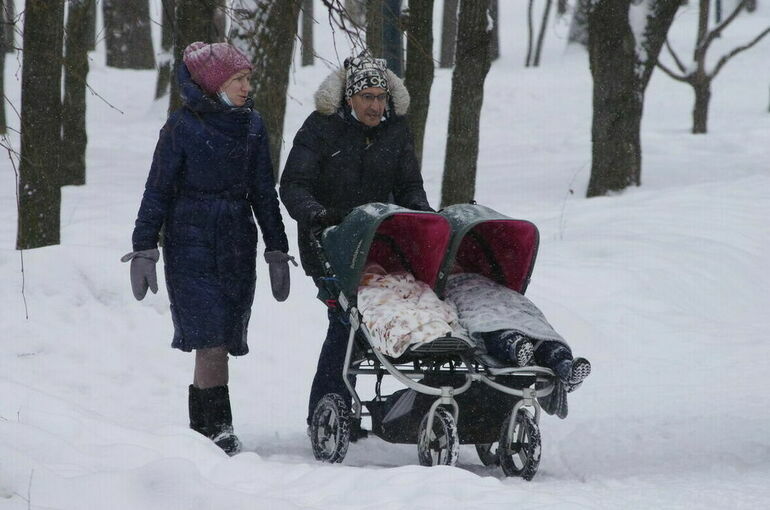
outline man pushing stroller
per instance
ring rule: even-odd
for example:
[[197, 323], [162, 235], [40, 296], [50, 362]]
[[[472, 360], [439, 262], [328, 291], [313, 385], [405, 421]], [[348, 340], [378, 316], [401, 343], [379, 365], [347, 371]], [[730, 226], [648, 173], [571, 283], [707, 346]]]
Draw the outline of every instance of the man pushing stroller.
[[[331, 73], [320, 86], [315, 95], [316, 110], [308, 117], [295, 137], [281, 180], [280, 196], [290, 215], [297, 221], [301, 263], [306, 272], [322, 288], [323, 270], [314, 255], [310, 237], [311, 231], [338, 224], [352, 208], [372, 202], [394, 203], [413, 210], [432, 211], [425, 194], [420, 168], [405, 117], [408, 109], [409, 95], [401, 79], [387, 69], [385, 60], [373, 58], [363, 53], [357, 57], [346, 59], [343, 67]], [[328, 314], [329, 324], [309, 398], [308, 424], [318, 401], [327, 393], [349, 394], [341, 378], [348, 332], [342, 314], [337, 309], [329, 309]], [[357, 428], [352, 432], [353, 440], [357, 435]]]

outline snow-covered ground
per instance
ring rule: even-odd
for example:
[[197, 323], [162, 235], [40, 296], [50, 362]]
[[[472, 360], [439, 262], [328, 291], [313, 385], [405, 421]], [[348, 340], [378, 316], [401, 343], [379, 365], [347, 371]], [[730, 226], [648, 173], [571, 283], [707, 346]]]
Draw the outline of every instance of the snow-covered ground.
[[[643, 125], [643, 185], [616, 196], [584, 200], [590, 169], [591, 81], [585, 52], [565, 48], [567, 22], [551, 24], [540, 69], [524, 69], [526, 2], [501, 1], [501, 58], [492, 65], [485, 91], [476, 200], [510, 215], [535, 221], [541, 232], [540, 255], [528, 293], [578, 353], [592, 360], [595, 372], [571, 398], [568, 419], [542, 416], [543, 456], [534, 482], [503, 478], [500, 470], [482, 467], [472, 447], [462, 447], [458, 467], [419, 467], [414, 446], [391, 445], [373, 437], [352, 446], [342, 466], [315, 463], [305, 433], [306, 398], [325, 329], [325, 310], [314, 298], [313, 284], [295, 269], [291, 298], [281, 305], [271, 299], [262, 261], [250, 332], [251, 355], [230, 362], [235, 427], [246, 450], [232, 459], [187, 427], [186, 390], [192, 374], [192, 356], [168, 348], [172, 331], [165, 289], [137, 303], [130, 292], [127, 266], [118, 260], [130, 247], [130, 234], [166, 104], [152, 102], [155, 73], [105, 69], [101, 49], [94, 54], [89, 82], [118, 110], [89, 95], [88, 185], [62, 190], [62, 245], [23, 252], [14, 251], [16, 224], [14, 171], [6, 158], [0, 165], [0, 509], [121, 509], [386, 508], [618, 508], [766, 508], [770, 503], [770, 274], [768, 270], [770, 199], [769, 39], [730, 62], [714, 83], [709, 135], [690, 135], [691, 90], [656, 71], [648, 90]], [[437, 69], [425, 146], [424, 176], [431, 201], [438, 204], [452, 72]], [[320, 60], [313, 68], [293, 68], [285, 131], [286, 148], [312, 106], [312, 93], [328, 70]], [[759, 1], [759, 12], [739, 19], [714, 45], [712, 58], [745, 41], [770, 23], [770, 5]], [[670, 36], [679, 51], [691, 50], [696, 14], [692, 1], [680, 13]], [[316, 48], [331, 61], [338, 62], [325, 17], [318, 15]], [[7, 95], [18, 105], [20, 72], [13, 57], [6, 64]], [[292, 251], [296, 252], [296, 225], [286, 216]], [[344, 40], [337, 36], [340, 58], [347, 56]]]

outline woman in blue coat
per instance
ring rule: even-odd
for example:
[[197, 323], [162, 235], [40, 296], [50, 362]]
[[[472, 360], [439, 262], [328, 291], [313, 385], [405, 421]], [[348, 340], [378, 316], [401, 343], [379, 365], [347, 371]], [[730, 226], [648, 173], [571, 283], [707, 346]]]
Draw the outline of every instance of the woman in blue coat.
[[133, 251], [122, 259], [131, 262], [131, 282], [135, 297], [141, 301], [148, 288], [157, 292], [155, 265], [159, 258], [158, 245], [162, 230], [164, 267], [174, 329], [173, 347], [186, 351], [196, 350], [194, 378], [189, 388], [190, 427], [207, 436], [230, 455], [238, 452], [241, 444], [233, 431], [228, 388], [228, 355], [242, 355], [248, 353], [247, 332], [256, 283], [257, 221], [265, 244], [265, 258], [269, 265], [274, 297], [280, 301], [286, 299], [289, 289], [288, 244], [279, 208], [265, 127], [249, 96], [252, 66], [244, 55], [227, 43], [208, 44], [197, 42], [187, 47], [177, 74], [184, 106], [171, 115], [161, 131], [133, 233]]

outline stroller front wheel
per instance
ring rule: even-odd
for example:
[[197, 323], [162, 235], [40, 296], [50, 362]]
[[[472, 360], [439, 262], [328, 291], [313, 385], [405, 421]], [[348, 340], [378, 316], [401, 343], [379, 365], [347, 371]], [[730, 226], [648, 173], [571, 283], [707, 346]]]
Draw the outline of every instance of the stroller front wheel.
[[339, 394], [331, 393], [324, 396], [316, 406], [311, 420], [310, 437], [314, 456], [316, 460], [331, 463], [342, 462], [347, 452], [350, 438], [350, 413], [349, 406]]
[[508, 476], [520, 476], [529, 482], [536, 473], [539, 466], [541, 451], [541, 442], [539, 428], [530, 412], [524, 409], [520, 409], [515, 418], [515, 422], [509, 437], [509, 421], [513, 418], [510, 414], [504, 422], [501, 429], [499, 445], [497, 453], [502, 470]]
[[429, 413], [424, 416], [418, 430], [418, 456], [420, 464], [424, 466], [443, 465], [455, 466], [459, 455], [459, 438], [455, 420], [451, 413], [442, 407], [437, 407], [434, 415], [433, 426], [429, 427], [428, 421]]

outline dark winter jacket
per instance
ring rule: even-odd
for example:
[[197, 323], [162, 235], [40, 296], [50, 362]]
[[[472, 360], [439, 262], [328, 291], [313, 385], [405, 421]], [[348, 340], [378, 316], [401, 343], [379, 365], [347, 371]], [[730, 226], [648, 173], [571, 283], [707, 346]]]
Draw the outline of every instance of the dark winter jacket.
[[133, 235], [133, 247], [135, 251], [157, 247], [160, 229], [163, 225], [165, 271], [175, 329], [174, 346], [184, 350], [227, 345], [233, 355], [248, 352], [246, 344], [246, 330], [254, 294], [257, 239], [256, 216], [267, 250], [289, 251], [279, 207], [270, 159], [267, 134], [259, 114], [251, 110], [251, 103], [239, 108], [232, 108], [205, 94], [191, 79], [188, 69], [182, 64], [178, 77], [184, 106], [170, 116], [160, 133]]
[[322, 271], [309, 242], [309, 234], [313, 218], [325, 208], [348, 211], [354, 207], [372, 202], [394, 203], [407, 208], [421, 210], [429, 210], [419, 166], [414, 152], [413, 141], [404, 116], [408, 110], [409, 96], [400, 79], [388, 70], [388, 81], [391, 87], [391, 100], [385, 120], [372, 129], [357, 121], [342, 100], [345, 82], [344, 71], [336, 71], [326, 79], [315, 94], [316, 111], [311, 114], [297, 133], [282, 176], [280, 188], [281, 198], [289, 213], [298, 223], [298, 234], [301, 260], [306, 273], [312, 276], [322, 276]]

